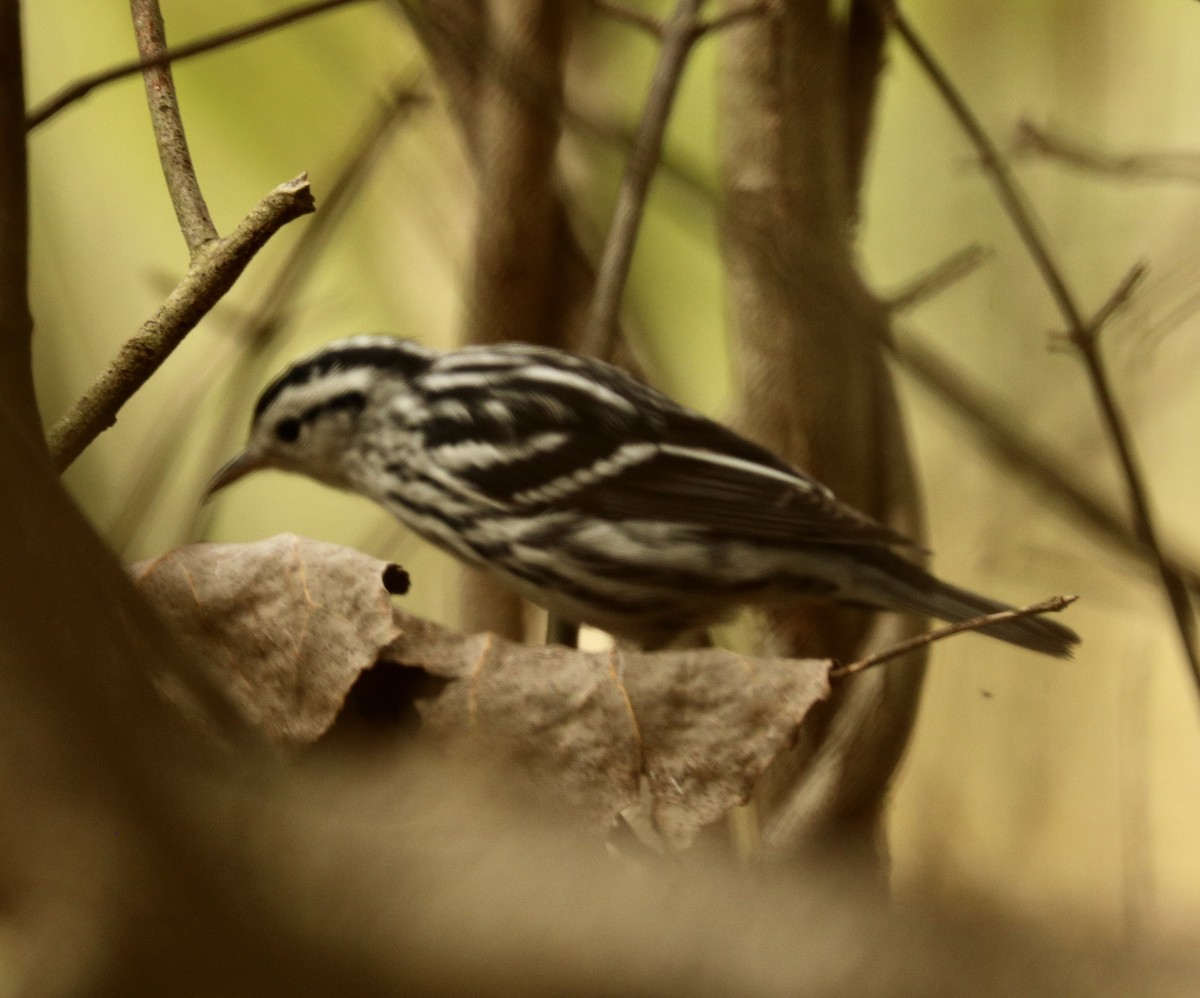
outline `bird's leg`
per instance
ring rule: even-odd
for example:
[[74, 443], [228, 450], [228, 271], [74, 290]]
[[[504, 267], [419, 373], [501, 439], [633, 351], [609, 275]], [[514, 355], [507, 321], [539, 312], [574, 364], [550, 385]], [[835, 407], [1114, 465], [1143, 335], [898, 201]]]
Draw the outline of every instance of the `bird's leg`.
[[579, 624], [565, 619], [554, 613], [550, 613], [547, 622], [546, 644], [556, 644], [574, 648], [578, 647], [579, 633]]

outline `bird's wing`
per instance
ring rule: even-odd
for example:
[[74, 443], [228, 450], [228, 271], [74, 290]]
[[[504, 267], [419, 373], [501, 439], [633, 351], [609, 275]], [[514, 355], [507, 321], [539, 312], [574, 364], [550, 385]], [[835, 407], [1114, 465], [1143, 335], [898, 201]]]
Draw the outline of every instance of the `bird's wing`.
[[[448, 409], [424, 417], [425, 450], [440, 475], [492, 507], [527, 513], [571, 509], [607, 518], [660, 520], [703, 529], [719, 536], [771, 542], [846, 544], [912, 544], [909, 540], [836, 499], [826, 488], [738, 434], [604, 365], [526, 348], [505, 368], [473, 369], [481, 361], [465, 352], [427, 377]], [[486, 393], [476, 388], [476, 378], [487, 387]]]
[[662, 443], [646, 457], [579, 490], [571, 499], [571, 504], [601, 517], [658, 519], [702, 528], [722, 537], [784, 543], [865, 544], [913, 545], [908, 539], [836, 499], [826, 488], [794, 471], [745, 459], [727, 452]]

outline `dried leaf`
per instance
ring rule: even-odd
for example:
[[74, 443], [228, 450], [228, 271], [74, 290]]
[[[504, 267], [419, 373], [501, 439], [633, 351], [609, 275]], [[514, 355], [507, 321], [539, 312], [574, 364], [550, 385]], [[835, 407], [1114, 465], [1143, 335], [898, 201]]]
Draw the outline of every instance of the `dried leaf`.
[[687, 844], [698, 830], [744, 801], [768, 764], [791, 740], [810, 707], [828, 695], [830, 661], [756, 659], [716, 649], [639, 653], [617, 650], [594, 654], [557, 646], [523, 646], [490, 634], [460, 635], [389, 606], [387, 591], [404, 587], [401, 570], [351, 550], [285, 535], [255, 544], [196, 544], [134, 567], [136, 580], [182, 643], [211, 665], [235, 702], [266, 736], [289, 748], [313, 743], [330, 728], [362, 674], [378, 662], [418, 668], [439, 680], [436, 692], [415, 699], [426, 734], [465, 741], [487, 741], [606, 828], [625, 809], [646, 800], [653, 827], [675, 848]]
[[644, 778], [655, 828], [673, 848], [686, 845], [698, 830], [745, 800], [766, 766], [791, 740], [810, 707], [828, 695], [829, 661], [757, 659], [717, 649], [639, 653], [617, 650], [593, 654], [560, 647], [526, 647], [486, 634], [464, 637], [396, 611], [403, 632], [383, 655], [391, 661], [421, 668], [448, 681], [440, 695], [417, 703], [426, 729], [444, 736], [472, 735], [499, 742], [511, 756], [558, 786], [567, 798], [607, 825], [622, 810], [639, 801]]
[[250, 721], [275, 742], [293, 747], [314, 742], [332, 724], [357, 676], [375, 663], [379, 652], [396, 634], [387, 592], [406, 589], [407, 581], [401, 569], [352, 550], [285, 534], [253, 544], [194, 544], [132, 567], [135, 580], [180, 642], [211, 667]]

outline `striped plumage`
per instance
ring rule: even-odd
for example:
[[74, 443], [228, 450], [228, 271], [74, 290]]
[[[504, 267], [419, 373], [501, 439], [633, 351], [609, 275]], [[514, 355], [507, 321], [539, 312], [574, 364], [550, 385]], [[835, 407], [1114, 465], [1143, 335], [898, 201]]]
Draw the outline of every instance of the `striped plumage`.
[[[570, 619], [650, 642], [719, 619], [740, 604], [781, 598], [812, 597], [957, 621], [1008, 607], [938, 580], [899, 553], [909, 542], [836, 499], [827, 488], [731, 430], [681, 406], [609, 365], [563, 352], [516, 343], [440, 352], [389, 336], [360, 336], [332, 343], [287, 368], [260, 395], [247, 448], [213, 477], [209, 493], [260, 467], [297, 471], [375, 500], [424, 538], [471, 563], [492, 569], [532, 600]], [[1027, 618], [995, 625], [985, 633], [1039, 651], [1066, 656], [1078, 636], [1047, 619]]]

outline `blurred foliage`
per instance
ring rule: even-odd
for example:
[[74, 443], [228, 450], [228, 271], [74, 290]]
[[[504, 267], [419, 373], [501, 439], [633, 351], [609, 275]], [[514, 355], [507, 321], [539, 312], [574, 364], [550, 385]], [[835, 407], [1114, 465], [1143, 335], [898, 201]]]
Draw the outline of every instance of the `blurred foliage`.
[[[1062, 518], [1052, 502], [996, 468], [936, 398], [902, 380], [941, 574], [1021, 603], [1058, 591], [1083, 594], [1070, 619], [1086, 640], [1076, 664], [1047, 663], [972, 637], [935, 656], [916, 734], [889, 816], [895, 881], [907, 892], [996, 899], [1067, 931], [1195, 936], [1200, 915], [1200, 854], [1193, 848], [1200, 809], [1200, 714], [1152, 575]], [[1075, 358], [1047, 349], [1057, 316], [962, 137], [904, 52], [894, 49], [879, 115], [861, 246], [865, 272], [883, 294], [972, 241], [997, 250], [988, 265], [902, 321], [897, 335], [921, 337], [1000, 395], [1072, 475], [1119, 498], [1121, 490]], [[54, 419], [155, 307], [187, 263], [159, 171], [138, 78], [109, 85], [40, 128], [31, 140], [33, 260], [38, 390], [45, 419]], [[957, 3], [923, 0], [905, 5], [989, 129], [1004, 137], [1024, 115], [1109, 150], [1200, 149], [1193, 95], [1200, 86], [1200, 8], [1183, 0], [1144, 5], [1098, 0]], [[1200, 278], [1196, 238], [1200, 193], [1193, 185], [1109, 180], [1036, 158], [1018, 167], [1065, 269], [1094, 308], [1136, 258], [1152, 266], [1146, 291], [1108, 332], [1107, 352], [1170, 543], [1193, 556], [1200, 550], [1194, 511], [1200, 466], [1195, 457], [1197, 320], [1186, 293]], [[387, 3], [359, 4], [176, 67], [176, 80], [198, 174], [219, 229], [226, 230], [270, 187], [306, 168], [320, 199], [394, 81], [421, 79], [422, 56], [406, 26]], [[392, 330], [440, 345], [454, 340], [472, 226], [470, 174], [445, 112], [434, 103], [403, 123], [289, 310], [263, 371], [321, 342], [358, 330]], [[268, 245], [243, 280], [67, 476], [68, 485], [102, 532], [132, 522], [122, 556], [133, 561], [188, 540], [215, 433], [247, 423], [254, 392], [232, 399], [218, 388], [239, 357], [231, 331], [256, 310], [301, 227], [293, 226]], [[626, 297], [632, 326], [659, 383], [682, 400], [719, 415], [728, 396], [722, 281], [713, 221], [715, 40], [707, 39], [687, 69]], [[202, 518], [204, 536], [245, 541], [288, 530], [403, 561], [415, 579], [409, 610], [452, 622], [452, 598], [436, 582], [445, 558], [417, 544], [366, 502], [266, 474], [239, 486]], [[131, 57], [134, 48], [125, 8], [74, 0], [45, 0], [25, 7], [29, 101], [36, 102], [73, 78]], [[586, 18], [570, 102], [589, 121], [626, 134], [636, 122], [655, 52], [643, 34]], [[621, 166], [621, 143], [570, 127], [561, 158], [585, 245], [599, 242]], [[263, 2], [166, 3], [167, 30], [176, 43], [277, 9]], [[169, 473], [149, 495], [136, 488], [157, 453], [170, 457]]]

